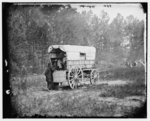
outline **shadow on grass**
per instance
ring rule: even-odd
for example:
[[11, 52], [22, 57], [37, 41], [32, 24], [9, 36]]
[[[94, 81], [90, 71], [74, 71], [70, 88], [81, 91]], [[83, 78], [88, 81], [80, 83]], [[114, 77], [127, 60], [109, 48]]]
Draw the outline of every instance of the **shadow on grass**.
[[60, 90], [73, 90], [68, 86], [63, 86], [58, 88], [62, 89]]

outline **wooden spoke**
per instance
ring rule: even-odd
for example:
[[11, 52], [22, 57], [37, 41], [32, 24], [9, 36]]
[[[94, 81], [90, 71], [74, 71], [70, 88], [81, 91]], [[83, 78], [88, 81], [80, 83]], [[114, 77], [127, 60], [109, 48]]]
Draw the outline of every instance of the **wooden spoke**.
[[70, 80], [69, 81], [70, 86], [73, 90], [75, 86], [74, 80], [72, 79]]
[[82, 72], [79, 70], [76, 72], [79, 74]]
[[70, 75], [70, 77], [75, 77], [72, 75]]

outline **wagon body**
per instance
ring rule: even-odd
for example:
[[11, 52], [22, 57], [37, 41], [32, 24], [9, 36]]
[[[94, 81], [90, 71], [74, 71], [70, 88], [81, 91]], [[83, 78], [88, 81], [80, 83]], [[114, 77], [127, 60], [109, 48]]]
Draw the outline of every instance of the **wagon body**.
[[[68, 45], [52, 45], [48, 48], [48, 52], [51, 60], [53, 64], [54, 64], [56, 60], [58, 63], [58, 60], [60, 60], [65, 63], [63, 68], [64, 69], [56, 69], [53, 74], [53, 78], [55, 83], [59, 83], [63, 82], [68, 81], [74, 77], [80, 79], [82, 81], [84, 77], [85, 72], [86, 73], [90, 75], [93, 70], [95, 70], [94, 64], [95, 64], [96, 51], [95, 47], [84, 46]], [[74, 73], [74, 76], [71, 78], [72, 75], [70, 74]], [[77, 74], [75, 75], [75, 73], [79, 73], [79, 74]], [[80, 74], [80, 76], [78, 75]], [[64, 61], [65, 59], [65, 62]]]
[[53, 53], [54, 48], [55, 49], [59, 49], [64, 52], [66, 53], [67, 65], [67, 69], [68, 69], [74, 66], [82, 66], [82, 68], [91, 68], [94, 64], [95, 60], [95, 56], [96, 50], [94, 47], [84, 46], [67, 45], [66, 45], [53, 45], [48, 48], [48, 53], [52, 54], [51, 55], [51, 56], [56, 57], [55, 53]]

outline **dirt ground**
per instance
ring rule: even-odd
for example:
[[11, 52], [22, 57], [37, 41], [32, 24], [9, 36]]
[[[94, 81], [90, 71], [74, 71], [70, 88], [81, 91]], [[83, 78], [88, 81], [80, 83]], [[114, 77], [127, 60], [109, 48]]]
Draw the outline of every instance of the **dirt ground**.
[[[127, 79], [100, 79], [95, 85], [91, 85], [88, 79], [85, 79], [84, 84], [77, 89], [72, 90], [65, 84], [57, 90], [48, 90], [46, 84], [44, 75], [35, 76], [34, 80], [32, 76], [26, 83], [28, 88], [25, 87], [25, 89], [21, 91], [21, 89], [14, 88], [14, 95], [12, 98], [12, 103], [17, 111], [17, 117], [30, 117], [34, 116], [53, 117], [140, 117], [145, 110], [144, 105], [146, 101], [146, 86], [144, 81], [137, 78], [135, 80]], [[37, 85], [32, 86], [33, 83]]]

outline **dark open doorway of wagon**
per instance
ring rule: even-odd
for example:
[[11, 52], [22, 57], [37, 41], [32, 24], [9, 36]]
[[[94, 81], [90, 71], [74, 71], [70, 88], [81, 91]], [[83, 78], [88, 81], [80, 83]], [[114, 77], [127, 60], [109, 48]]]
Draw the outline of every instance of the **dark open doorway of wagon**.
[[56, 49], [53, 48], [50, 54], [50, 59], [52, 63], [52, 64], [56, 69], [57, 70], [65, 70], [66, 68], [66, 52], [65, 52], [58, 48]]

